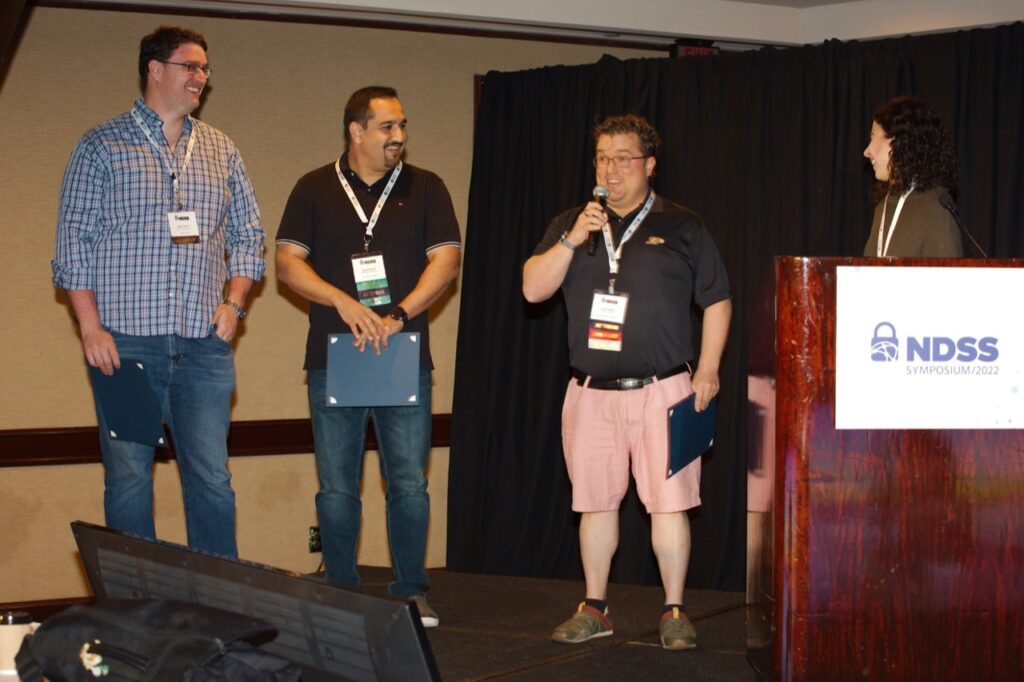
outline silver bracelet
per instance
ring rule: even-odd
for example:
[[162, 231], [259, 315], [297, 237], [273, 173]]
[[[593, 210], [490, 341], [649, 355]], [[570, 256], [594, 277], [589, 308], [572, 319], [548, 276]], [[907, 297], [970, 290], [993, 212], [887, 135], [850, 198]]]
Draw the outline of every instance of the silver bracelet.
[[575, 251], [581, 244], [575, 244], [568, 239], [567, 236], [570, 232], [566, 231], [562, 233], [558, 243], [572, 251]]

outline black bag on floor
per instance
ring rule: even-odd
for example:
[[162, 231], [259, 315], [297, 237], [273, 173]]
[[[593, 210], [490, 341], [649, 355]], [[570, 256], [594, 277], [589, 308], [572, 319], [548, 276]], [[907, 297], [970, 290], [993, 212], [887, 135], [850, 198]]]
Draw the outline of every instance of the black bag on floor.
[[16, 658], [18, 672], [22, 679], [32, 682], [45, 678], [54, 682], [109, 680], [184, 680], [191, 682], [211, 682], [216, 680], [291, 681], [301, 679], [301, 670], [288, 660], [257, 647], [277, 636], [277, 630], [266, 621], [202, 605], [171, 600], [145, 600], [111, 599], [92, 605], [75, 605], [46, 620], [33, 635], [26, 637]]

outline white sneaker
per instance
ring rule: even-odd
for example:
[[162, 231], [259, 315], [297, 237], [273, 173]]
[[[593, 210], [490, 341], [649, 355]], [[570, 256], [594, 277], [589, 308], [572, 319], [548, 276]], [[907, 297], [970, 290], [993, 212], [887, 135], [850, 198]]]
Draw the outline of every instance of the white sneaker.
[[416, 595], [409, 598], [410, 602], [416, 605], [418, 611], [424, 628], [433, 628], [439, 626], [439, 619], [438, 615], [428, 603], [424, 595]]

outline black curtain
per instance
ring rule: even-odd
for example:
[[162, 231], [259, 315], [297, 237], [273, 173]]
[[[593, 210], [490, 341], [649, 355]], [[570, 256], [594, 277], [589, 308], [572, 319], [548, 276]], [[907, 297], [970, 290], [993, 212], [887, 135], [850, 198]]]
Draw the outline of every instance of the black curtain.
[[[897, 94], [919, 94], [938, 109], [953, 132], [962, 168], [957, 198], [963, 218], [991, 256], [1024, 257], [1021, 214], [1024, 208], [1024, 23], [995, 28], [871, 42], [828, 42], [819, 46], [672, 59], [618, 60], [607, 56], [593, 65], [486, 74], [477, 118], [459, 323], [448, 498], [447, 566], [451, 570], [547, 577], [580, 577], [577, 530], [560, 444], [560, 407], [568, 371], [564, 309], [559, 297], [540, 305], [528, 305], [521, 296], [521, 270], [554, 214], [588, 199], [593, 183], [591, 127], [607, 115], [633, 111], [647, 117], [663, 135], [654, 190], [697, 211], [706, 221], [726, 261], [733, 287], [734, 323], [723, 365], [718, 441], [703, 463], [702, 506], [692, 513], [693, 548], [688, 581], [690, 587], [742, 590], [745, 578], [746, 399], [747, 349], [757, 291], [775, 255], [860, 255], [869, 230], [873, 176], [863, 155], [874, 109]], [[632, 492], [622, 512], [622, 541], [613, 572], [612, 581], [657, 583], [657, 570], [649, 544], [649, 524]]]

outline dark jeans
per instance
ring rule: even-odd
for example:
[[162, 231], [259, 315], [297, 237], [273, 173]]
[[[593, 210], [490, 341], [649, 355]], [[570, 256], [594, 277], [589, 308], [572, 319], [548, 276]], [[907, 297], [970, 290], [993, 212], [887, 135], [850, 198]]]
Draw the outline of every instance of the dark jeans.
[[308, 370], [308, 390], [320, 487], [316, 500], [327, 578], [355, 586], [360, 584], [356, 564], [356, 551], [361, 522], [360, 488], [368, 417], [372, 414], [379, 450], [381, 474], [386, 483], [387, 528], [395, 581], [389, 585], [389, 593], [398, 598], [424, 593], [428, 586], [428, 577], [424, 565], [426, 539], [429, 516], [429, 499], [424, 471], [429, 458], [431, 435], [431, 370], [420, 370], [419, 405], [413, 406], [360, 408], [326, 406], [326, 370]]
[[[128, 359], [141, 361], [162, 408], [162, 414], [170, 429], [180, 473], [189, 546], [204, 551], [237, 558], [235, 530], [235, 498], [227, 465], [228, 456], [226, 444], [230, 421], [230, 401], [235, 385], [235, 371], [231, 346], [212, 333], [207, 338], [191, 339], [175, 336], [130, 336], [114, 332], [113, 336], [122, 362]], [[101, 448], [105, 472], [104, 507], [108, 527], [155, 539], [152, 471], [155, 448], [109, 438], [103, 417], [97, 405]]]

